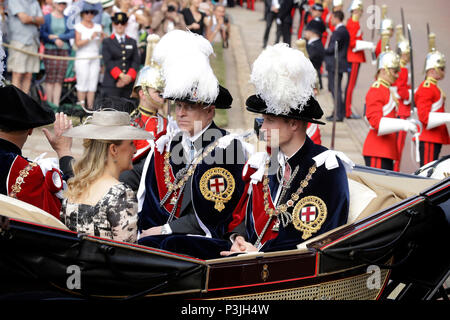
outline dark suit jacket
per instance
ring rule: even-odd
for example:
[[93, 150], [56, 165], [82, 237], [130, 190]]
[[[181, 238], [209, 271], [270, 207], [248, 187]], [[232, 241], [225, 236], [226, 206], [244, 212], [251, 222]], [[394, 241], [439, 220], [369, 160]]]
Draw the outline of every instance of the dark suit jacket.
[[328, 47], [325, 50], [325, 55], [326, 69], [330, 72], [334, 72], [335, 66], [334, 55], [335, 45], [335, 41], [338, 41], [338, 51], [339, 69], [339, 73], [347, 72], [348, 67], [347, 56], [347, 52], [349, 44], [349, 40], [350, 38], [349, 33], [345, 26], [346, 25], [341, 25], [332, 33]]
[[309, 44], [310, 43], [307, 43], [306, 48], [310, 59], [313, 65], [316, 70], [319, 70], [323, 62], [325, 55], [325, 50], [323, 46], [322, 42], [320, 38], [318, 38], [318, 39]]
[[285, 24], [292, 24], [292, 20], [291, 11], [294, 6], [294, 4], [293, 0], [279, 0], [280, 7], [278, 13], [277, 18], [278, 18]]
[[133, 86], [135, 80], [139, 69], [140, 59], [136, 41], [126, 35], [125, 44], [119, 44], [119, 43], [114, 34], [112, 34], [111, 37], [104, 39], [102, 43], [102, 53], [105, 66], [105, 72], [102, 85], [105, 87], [115, 87], [119, 76], [122, 72], [131, 76], [133, 80], [128, 86]]

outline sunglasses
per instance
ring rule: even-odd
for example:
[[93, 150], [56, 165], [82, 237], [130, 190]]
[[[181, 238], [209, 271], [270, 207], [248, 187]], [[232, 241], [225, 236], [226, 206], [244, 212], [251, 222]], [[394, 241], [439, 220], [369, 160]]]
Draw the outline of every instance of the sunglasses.
[[119, 22], [115, 22], [112, 24], [119, 25], [125, 25], [128, 23], [126, 22], [121, 21]]
[[97, 11], [95, 10], [86, 10], [88, 11], [83, 11], [83, 13], [88, 14], [96, 15], [97, 13]]

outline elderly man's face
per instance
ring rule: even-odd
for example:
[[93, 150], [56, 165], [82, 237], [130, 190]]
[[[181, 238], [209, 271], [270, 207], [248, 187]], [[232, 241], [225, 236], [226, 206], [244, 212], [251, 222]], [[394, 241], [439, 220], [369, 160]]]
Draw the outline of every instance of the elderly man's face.
[[190, 134], [191, 137], [198, 133], [206, 127], [212, 120], [214, 116], [215, 106], [210, 106], [205, 108], [203, 105], [199, 104], [178, 101], [175, 103], [176, 107], [175, 111], [176, 115], [176, 121], [180, 129]]

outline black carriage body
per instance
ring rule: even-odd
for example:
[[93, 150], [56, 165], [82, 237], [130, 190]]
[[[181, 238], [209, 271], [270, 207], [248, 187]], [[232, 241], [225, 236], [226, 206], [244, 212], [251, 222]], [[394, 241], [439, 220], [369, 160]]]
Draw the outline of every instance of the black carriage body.
[[[212, 260], [203, 260], [146, 247], [79, 234], [69, 231], [2, 217], [0, 231], [0, 299], [44, 299], [48, 298], [107, 299], [167, 298], [226, 299], [432, 299], [448, 275], [450, 264], [450, 226], [450, 179], [446, 179], [417, 195], [361, 220], [342, 227], [307, 242], [297, 250], [266, 253], [248, 254]], [[403, 290], [393, 295], [394, 291], [400, 284]], [[378, 276], [378, 281], [371, 282], [374, 275]]]

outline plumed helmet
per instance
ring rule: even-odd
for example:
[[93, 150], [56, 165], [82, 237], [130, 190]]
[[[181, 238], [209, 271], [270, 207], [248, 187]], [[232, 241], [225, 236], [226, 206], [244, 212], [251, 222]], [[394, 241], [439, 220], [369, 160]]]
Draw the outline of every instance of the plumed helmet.
[[164, 89], [164, 81], [162, 71], [160, 65], [157, 64], [152, 57], [154, 49], [160, 40], [159, 36], [155, 34], [152, 34], [147, 37], [147, 48], [145, 65], [140, 71], [136, 79], [133, 89], [134, 95], [136, 90], [142, 87], [152, 88], [161, 93]]
[[389, 44], [389, 33], [386, 29], [382, 34], [381, 45], [381, 49], [382, 51], [378, 57], [377, 64], [377, 71], [383, 69], [387, 69], [391, 68], [398, 69], [400, 66], [400, 59], [398, 55], [393, 51], [390, 49]]
[[389, 31], [393, 31], [394, 29], [394, 21], [391, 19], [387, 17], [387, 5], [382, 5], [381, 22], [380, 29], [381, 33], [384, 31], [388, 30]]
[[397, 25], [396, 28], [396, 34], [397, 48], [397, 52], [400, 56], [402, 54], [406, 54], [410, 53], [410, 48], [409, 41], [406, 40], [403, 34], [403, 30], [402, 25]]
[[363, 4], [362, 0], [353, 0], [349, 8], [350, 11], [358, 9], [363, 9]]
[[440, 52], [436, 50], [436, 43], [435, 45], [436, 36], [434, 33], [430, 33], [428, 36], [429, 51], [426, 57], [425, 62], [425, 71], [426, 71], [433, 68], [445, 68], [446, 63], [446, 59], [444, 55]]
[[343, 0], [333, 0], [332, 4], [333, 8], [341, 6], [343, 6]]

